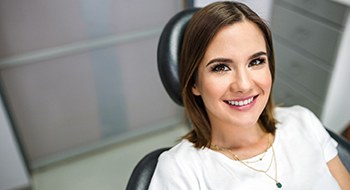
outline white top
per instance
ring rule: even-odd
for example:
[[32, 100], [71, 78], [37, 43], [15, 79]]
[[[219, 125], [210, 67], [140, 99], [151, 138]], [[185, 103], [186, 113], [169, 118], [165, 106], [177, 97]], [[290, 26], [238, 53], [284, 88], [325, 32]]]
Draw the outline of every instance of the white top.
[[[268, 149], [266, 154], [261, 161], [250, 163], [263, 155], [258, 155], [245, 161], [252, 167], [260, 169], [266, 169], [273, 157], [273, 149], [276, 156], [277, 169], [273, 163], [267, 174], [274, 178], [277, 170], [277, 180], [282, 184], [282, 190], [340, 190], [339, 186], [327, 167], [327, 162], [337, 155], [336, 145], [338, 144], [331, 138], [315, 115], [305, 108], [298, 106], [294, 106], [289, 108], [276, 108], [276, 118], [278, 121], [275, 140], [272, 147]], [[253, 189], [264, 190], [278, 189], [275, 181], [263, 173], [252, 170], [238, 161], [232, 160], [222, 154], [208, 148], [198, 149], [194, 147], [192, 143], [187, 140], [182, 140], [181, 142], [160, 156], [157, 166], [150, 185], [151, 190], [175, 189], [188, 190], [205, 189], [226, 190], [230, 189], [245, 190], [249, 190]]]

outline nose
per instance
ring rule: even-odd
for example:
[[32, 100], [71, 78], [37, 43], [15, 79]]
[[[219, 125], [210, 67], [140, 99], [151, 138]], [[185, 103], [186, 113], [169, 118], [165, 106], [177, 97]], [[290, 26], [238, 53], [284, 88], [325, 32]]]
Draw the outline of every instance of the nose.
[[246, 68], [242, 68], [235, 71], [232, 82], [231, 87], [234, 92], [239, 92], [243, 93], [247, 92], [251, 90], [253, 85], [252, 77], [248, 70]]

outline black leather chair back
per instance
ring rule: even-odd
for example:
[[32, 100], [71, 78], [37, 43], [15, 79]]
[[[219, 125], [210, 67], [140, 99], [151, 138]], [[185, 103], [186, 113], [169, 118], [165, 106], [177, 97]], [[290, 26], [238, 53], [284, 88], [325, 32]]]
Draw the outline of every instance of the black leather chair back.
[[[191, 18], [194, 13], [199, 9], [196, 8], [192, 8], [180, 12], [171, 18], [166, 25], [163, 30], [160, 37], [158, 46], [157, 55], [158, 69], [161, 80], [168, 94], [175, 103], [182, 106], [182, 101], [179, 82], [178, 67], [178, 63], [180, 55], [181, 48], [183, 35], [188, 22]], [[127, 185], [126, 190], [147, 190], [148, 188], [157, 163], [159, 155], [170, 148], [163, 148], [154, 151], [150, 153], [141, 159], [134, 169]]]
[[185, 29], [188, 23], [192, 16], [199, 8], [192, 8], [180, 12], [173, 17], [171, 19], [166, 25], [163, 30], [160, 38], [158, 46], [157, 55], [158, 69], [161, 80], [168, 94], [175, 103], [181, 106], [183, 105], [182, 101], [181, 94], [178, 70], [178, 64], [181, 51], [182, 41]]

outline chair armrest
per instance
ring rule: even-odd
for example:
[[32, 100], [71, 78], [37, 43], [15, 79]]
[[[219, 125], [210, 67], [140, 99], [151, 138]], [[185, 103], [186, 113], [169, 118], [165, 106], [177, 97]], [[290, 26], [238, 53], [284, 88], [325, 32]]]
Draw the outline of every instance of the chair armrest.
[[339, 135], [336, 134], [328, 129], [327, 130], [330, 135], [338, 144], [337, 148], [338, 150], [338, 154], [344, 165], [350, 173], [350, 142], [344, 138]]
[[158, 149], [148, 154], [141, 159], [135, 167], [130, 177], [127, 185], [126, 190], [147, 190], [149, 186], [158, 161], [158, 157], [165, 151], [169, 150], [170, 148], [168, 147], [164, 148]]

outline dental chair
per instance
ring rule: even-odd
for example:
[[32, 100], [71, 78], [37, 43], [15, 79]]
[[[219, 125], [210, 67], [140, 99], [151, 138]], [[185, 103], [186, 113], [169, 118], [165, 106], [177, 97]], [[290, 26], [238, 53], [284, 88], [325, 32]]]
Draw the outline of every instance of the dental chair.
[[[188, 22], [192, 16], [199, 8], [191, 8], [178, 13], [168, 22], [162, 32], [159, 42], [157, 55], [158, 69], [161, 80], [168, 94], [175, 103], [182, 106], [182, 101], [179, 81], [178, 68], [178, 62], [180, 54], [180, 50], [182, 43], [183, 34]], [[135, 167], [127, 184], [126, 190], [147, 190], [149, 186], [153, 174], [158, 161], [158, 158], [161, 153], [170, 149], [170, 146], [153, 151], [142, 158]], [[327, 129], [329, 133], [338, 143], [338, 153], [346, 168], [350, 171], [350, 143], [340, 136]]]

